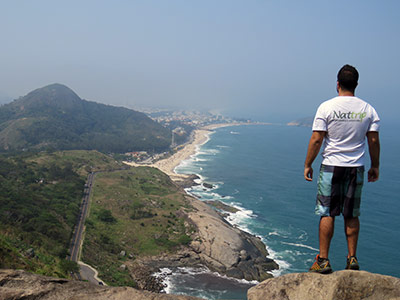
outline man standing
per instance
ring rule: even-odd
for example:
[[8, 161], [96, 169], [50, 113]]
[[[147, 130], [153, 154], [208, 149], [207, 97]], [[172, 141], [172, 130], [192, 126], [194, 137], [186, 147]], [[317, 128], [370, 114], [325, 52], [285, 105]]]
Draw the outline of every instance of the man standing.
[[332, 269], [328, 257], [331, 239], [333, 238], [335, 217], [342, 214], [344, 218], [345, 230], [348, 248], [347, 262], [346, 269], [359, 270], [359, 265], [356, 257], [356, 253], [359, 230], [359, 223], [361, 192], [363, 184], [365, 147], [366, 138], [368, 142], [371, 166], [368, 172], [368, 181], [373, 182], [379, 179], [379, 157], [380, 153], [379, 132], [379, 118], [375, 110], [372, 106], [355, 96], [355, 90], [358, 84], [358, 72], [353, 66], [345, 65], [339, 71], [337, 77], [337, 88], [338, 96], [321, 104], [318, 109], [313, 122], [313, 132], [309, 142], [304, 171], [304, 176], [307, 181], [312, 181], [313, 175], [312, 164], [318, 153], [322, 144], [324, 145], [322, 155], [323, 159], [318, 180], [318, 189], [316, 209], [316, 214], [320, 216], [319, 231], [319, 253], [309, 271], [321, 273], [331, 273]]

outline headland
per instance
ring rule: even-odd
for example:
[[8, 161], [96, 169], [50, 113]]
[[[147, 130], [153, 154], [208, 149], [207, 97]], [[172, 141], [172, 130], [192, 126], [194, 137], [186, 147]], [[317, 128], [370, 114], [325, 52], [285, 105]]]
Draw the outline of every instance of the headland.
[[[271, 271], [279, 268], [275, 261], [268, 258], [269, 253], [260, 238], [256, 237], [233, 226], [225, 220], [226, 212], [232, 211], [228, 205], [216, 203], [205, 203], [188, 194], [186, 197], [193, 210], [187, 213], [187, 221], [196, 228], [195, 232], [192, 237], [192, 241], [188, 246], [174, 254], [165, 254], [160, 256], [144, 258], [139, 261], [143, 268], [137, 267], [139, 269], [156, 270], [162, 268], [191, 267], [198, 267], [205, 266], [212, 271], [234, 278], [260, 281], [272, 277]], [[214, 129], [231, 126], [246, 125], [252, 125], [247, 123], [230, 123], [226, 124], [214, 124], [195, 130], [187, 143], [177, 148], [175, 153], [168, 157], [146, 165], [160, 170], [169, 176], [178, 186], [185, 187], [193, 186], [196, 175], [185, 175], [176, 173], [175, 168], [183, 161], [194, 155], [200, 146], [207, 142]], [[126, 163], [133, 166], [142, 166], [144, 164]], [[140, 273], [135, 279], [139, 282], [141, 277]]]

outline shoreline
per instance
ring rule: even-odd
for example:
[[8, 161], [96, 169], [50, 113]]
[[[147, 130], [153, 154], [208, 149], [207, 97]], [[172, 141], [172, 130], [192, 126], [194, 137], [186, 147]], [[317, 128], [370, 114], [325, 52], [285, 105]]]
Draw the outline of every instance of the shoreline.
[[[254, 280], [259, 281], [273, 277], [272, 271], [279, 269], [279, 265], [271, 258], [266, 246], [259, 237], [230, 223], [226, 218], [228, 214], [233, 213], [233, 208], [226, 204], [216, 202], [212, 206], [186, 191], [186, 198], [193, 207], [193, 211], [186, 212], [189, 224], [193, 225], [197, 229], [189, 246], [174, 254], [167, 254], [147, 259], [143, 258], [139, 264], [157, 274], [161, 268], [198, 267], [206, 267], [211, 273], [215, 272], [230, 279], [243, 280], [250, 282]], [[267, 125], [258, 123], [227, 123], [225, 124], [214, 124], [194, 130], [190, 140], [171, 156], [151, 164], [126, 163], [132, 166], [144, 166], [157, 168], [168, 176], [174, 182], [183, 188], [195, 185], [194, 179], [199, 178], [194, 174], [177, 174], [174, 169], [185, 160], [196, 154], [200, 146], [206, 143], [216, 128], [245, 125]]]
[[170, 156], [166, 158], [161, 159], [153, 163], [149, 164], [141, 164], [133, 162], [124, 162], [125, 164], [136, 167], [143, 166], [152, 167], [156, 168], [160, 170], [169, 176], [173, 181], [177, 182], [181, 182], [190, 179], [191, 175], [192, 176], [196, 174], [188, 175], [190, 174], [179, 174], [175, 172], [175, 168], [181, 164], [184, 161], [195, 155], [199, 147], [207, 142], [208, 142], [210, 134], [214, 133], [214, 130], [219, 128], [226, 127], [248, 125], [271, 125], [271, 123], [221, 123], [217, 124], [213, 124], [202, 127], [194, 130], [191, 135], [191, 140], [184, 144], [177, 147], [178, 150]]
[[185, 144], [178, 146], [178, 150], [170, 156], [166, 158], [161, 159], [153, 163], [149, 164], [141, 164], [133, 162], [124, 162], [125, 164], [136, 167], [143, 166], [152, 167], [156, 168], [160, 170], [169, 176], [173, 181], [177, 182], [186, 180], [190, 178], [190, 175], [186, 174], [177, 174], [174, 169], [181, 164], [185, 160], [189, 159], [191, 156], [196, 154], [198, 147], [206, 143], [209, 139], [209, 135], [213, 133], [215, 129], [225, 127], [243, 125], [240, 123], [222, 123], [220, 124], [214, 124], [205, 126], [194, 130], [191, 134], [191, 139]]

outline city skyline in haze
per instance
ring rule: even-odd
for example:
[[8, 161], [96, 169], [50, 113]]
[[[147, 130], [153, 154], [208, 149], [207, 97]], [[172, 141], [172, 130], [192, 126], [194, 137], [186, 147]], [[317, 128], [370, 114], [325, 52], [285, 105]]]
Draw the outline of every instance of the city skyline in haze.
[[143, 107], [167, 107], [183, 109], [214, 110], [229, 116], [251, 118], [262, 121], [281, 122], [313, 115], [321, 102], [336, 95], [336, 75], [341, 66], [348, 63], [355, 66], [361, 74], [356, 94], [374, 106], [383, 120], [397, 120], [397, 96], [400, 44], [398, 36], [400, 29], [400, 4], [396, 1], [274, 1], [239, 1], [235, 0], [207, 1], [152, 1], [62, 1], [39, 0], [35, 1], [2, 1], [0, 5], [0, 28], [2, 43], [0, 50], [1, 69], [0, 76], [0, 98], [16, 99], [35, 89], [54, 83], [60, 83], [72, 88], [82, 99], [137, 109]]

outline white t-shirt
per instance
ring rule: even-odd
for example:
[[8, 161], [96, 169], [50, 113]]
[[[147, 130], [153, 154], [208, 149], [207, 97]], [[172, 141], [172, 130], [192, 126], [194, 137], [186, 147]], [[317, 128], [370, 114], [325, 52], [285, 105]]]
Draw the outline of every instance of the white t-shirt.
[[379, 116], [373, 107], [364, 101], [356, 97], [346, 96], [338, 96], [321, 104], [318, 109], [313, 122], [313, 131], [326, 131], [322, 154], [323, 159], [322, 164], [336, 166], [352, 167], [364, 165], [365, 147], [366, 133], [370, 131], [379, 131]]

